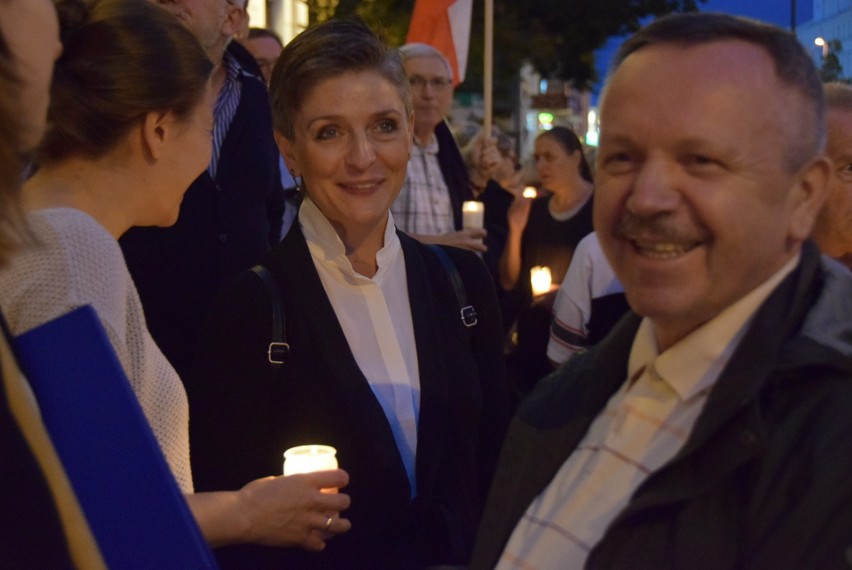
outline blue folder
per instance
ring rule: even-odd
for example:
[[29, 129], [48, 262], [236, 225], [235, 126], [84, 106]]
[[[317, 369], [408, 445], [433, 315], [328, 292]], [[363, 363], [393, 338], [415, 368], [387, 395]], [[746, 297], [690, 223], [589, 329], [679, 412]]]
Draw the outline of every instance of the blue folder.
[[108, 566], [119, 569], [187, 569], [216, 568], [216, 563], [169, 468], [108, 339], [93, 309], [84, 306], [17, 337], [15, 344], [21, 367], [31, 383], [46, 426]]

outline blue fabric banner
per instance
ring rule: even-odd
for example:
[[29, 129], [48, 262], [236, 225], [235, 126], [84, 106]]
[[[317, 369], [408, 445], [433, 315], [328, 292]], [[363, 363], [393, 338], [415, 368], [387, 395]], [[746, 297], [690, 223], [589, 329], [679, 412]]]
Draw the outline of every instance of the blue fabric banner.
[[173, 477], [111, 345], [93, 309], [86, 305], [16, 338], [16, 347], [21, 366], [32, 386], [44, 421], [108, 566], [119, 569], [197, 569], [216, 568], [216, 563]]

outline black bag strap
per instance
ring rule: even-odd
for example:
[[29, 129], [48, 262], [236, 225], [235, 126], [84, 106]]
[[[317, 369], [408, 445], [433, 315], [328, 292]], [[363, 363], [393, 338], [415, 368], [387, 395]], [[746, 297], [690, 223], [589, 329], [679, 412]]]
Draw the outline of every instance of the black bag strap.
[[463, 281], [455, 264], [443, 248], [434, 244], [430, 244], [429, 246], [436, 256], [447, 274], [455, 294], [460, 310], [461, 319], [466, 327], [472, 327], [476, 325], [478, 321], [476, 310], [473, 306], [468, 304], [466, 293]]
[[269, 294], [272, 307], [272, 335], [267, 351], [269, 363], [274, 370], [284, 363], [285, 356], [289, 353], [290, 347], [286, 340], [286, 326], [285, 317], [278, 287], [276, 282], [267, 268], [262, 263], [250, 268], [263, 282]]

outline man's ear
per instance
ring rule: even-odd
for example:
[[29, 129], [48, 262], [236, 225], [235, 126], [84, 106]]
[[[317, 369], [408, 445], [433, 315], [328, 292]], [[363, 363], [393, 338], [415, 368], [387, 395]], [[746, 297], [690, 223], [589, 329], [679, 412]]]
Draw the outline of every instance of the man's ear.
[[163, 156], [165, 143], [169, 140], [174, 121], [170, 113], [166, 111], [147, 112], [141, 123], [141, 139], [144, 153], [146, 157], [154, 160], [158, 160]]
[[810, 235], [817, 216], [828, 196], [832, 171], [832, 165], [829, 159], [823, 156], [814, 160], [803, 168], [798, 175], [796, 183], [791, 191], [791, 214], [788, 231], [789, 238], [795, 242], [802, 242]]
[[246, 39], [239, 36], [247, 28], [248, 20], [248, 14], [243, 6], [242, 8], [243, 0], [235, 0], [237, 5], [232, 4], [231, 2], [226, 0], [226, 17], [223, 23], [222, 33], [230, 38], [233, 37], [237, 39]]
[[274, 138], [280, 154], [283, 157], [288, 170], [295, 177], [300, 176], [301, 174], [295, 154], [293, 144], [294, 143], [279, 131], [275, 129], [274, 134]]

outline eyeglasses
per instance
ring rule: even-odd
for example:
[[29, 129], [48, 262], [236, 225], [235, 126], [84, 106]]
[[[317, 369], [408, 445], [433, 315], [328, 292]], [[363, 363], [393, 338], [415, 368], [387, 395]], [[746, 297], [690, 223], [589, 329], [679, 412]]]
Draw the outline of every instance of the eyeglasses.
[[427, 78], [429, 79], [416, 75], [408, 78], [412, 88], [420, 89], [424, 89], [426, 85], [429, 85], [433, 91], [442, 91], [450, 87], [452, 83], [450, 79], [441, 77]]

